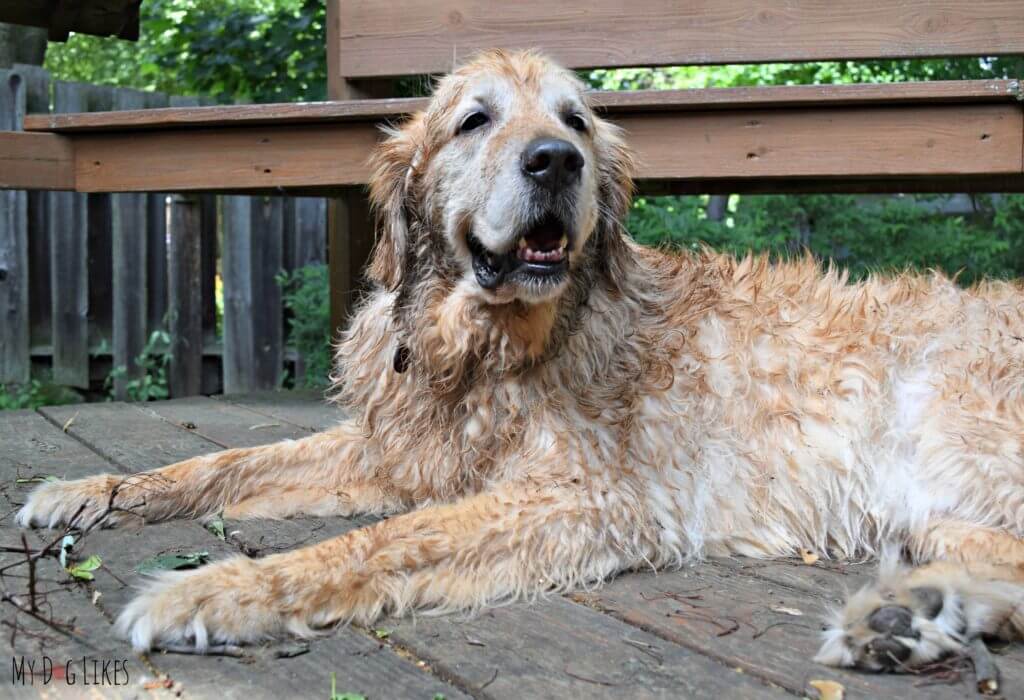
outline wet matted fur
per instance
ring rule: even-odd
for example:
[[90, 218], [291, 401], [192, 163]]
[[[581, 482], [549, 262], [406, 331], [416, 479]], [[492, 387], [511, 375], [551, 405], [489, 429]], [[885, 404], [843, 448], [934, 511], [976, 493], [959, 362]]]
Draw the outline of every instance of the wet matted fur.
[[[488, 52], [441, 81], [427, 110], [390, 132], [375, 155], [372, 192], [380, 234], [369, 273], [374, 285], [338, 346], [334, 396], [349, 417], [336, 427], [302, 440], [208, 455], [135, 477], [104, 476], [40, 485], [18, 516], [23, 525], [55, 526], [81, 510], [86, 521], [103, 513], [116, 486], [118, 504], [148, 521], [220, 513], [232, 518], [375, 513], [393, 517], [311, 547], [254, 560], [239, 557], [154, 581], [120, 616], [120, 627], [140, 650], [154, 645], [248, 641], [419, 608], [460, 611], [509, 597], [594, 583], [627, 569], [677, 566], [708, 553], [789, 557], [803, 547], [833, 558], [875, 555], [891, 542], [922, 567], [910, 573], [886, 569], [877, 584], [853, 596], [828, 633], [819, 659], [830, 664], [896, 669], [935, 658], [980, 633], [1016, 638], [1024, 627], [1018, 605], [1024, 596], [1024, 288], [998, 281], [963, 290], [939, 274], [875, 277], [856, 284], [810, 260], [772, 264], [762, 258], [657, 251], [634, 245], [622, 227], [631, 196], [631, 157], [618, 130], [592, 113], [577, 78], [536, 54]], [[118, 511], [105, 524], [132, 517]]]

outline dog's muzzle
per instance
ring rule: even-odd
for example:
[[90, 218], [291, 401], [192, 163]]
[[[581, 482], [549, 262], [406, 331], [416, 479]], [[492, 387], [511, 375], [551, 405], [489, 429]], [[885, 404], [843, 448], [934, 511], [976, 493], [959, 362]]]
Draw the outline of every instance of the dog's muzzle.
[[471, 254], [474, 273], [479, 284], [485, 289], [492, 290], [508, 281], [541, 283], [546, 282], [557, 283], [568, 273], [569, 257], [573, 236], [571, 231], [558, 217], [549, 214], [527, 229], [516, 239], [516, 243], [510, 250], [499, 253], [490, 251], [470, 231], [467, 235], [467, 244]]

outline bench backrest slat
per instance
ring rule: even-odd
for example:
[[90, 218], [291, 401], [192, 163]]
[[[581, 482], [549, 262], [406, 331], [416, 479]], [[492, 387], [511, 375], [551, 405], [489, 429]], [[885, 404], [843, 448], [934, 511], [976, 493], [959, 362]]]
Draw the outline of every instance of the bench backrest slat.
[[816, 60], [998, 55], [1024, 53], [1024, 0], [630, 0], [442, 0], [329, 0], [333, 23], [330, 63], [341, 80], [447, 72], [457, 62], [483, 48], [539, 48], [571, 68], [809, 61]]

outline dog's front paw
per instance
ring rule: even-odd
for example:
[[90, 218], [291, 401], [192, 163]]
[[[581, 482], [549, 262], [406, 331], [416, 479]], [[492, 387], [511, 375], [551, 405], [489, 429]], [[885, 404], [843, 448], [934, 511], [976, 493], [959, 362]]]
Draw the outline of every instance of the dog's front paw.
[[970, 640], [979, 636], [994, 636], [1010, 639], [1019, 638], [1024, 616], [1018, 610], [1024, 608], [1024, 587], [1004, 577], [999, 566], [968, 566], [951, 562], [939, 562], [916, 570], [887, 567], [876, 583], [852, 595], [825, 633], [825, 641], [814, 660], [828, 665], [860, 668], [873, 671], [904, 671], [936, 660], [950, 653], [963, 651]]
[[124, 519], [127, 512], [111, 508], [112, 494], [122, 481], [122, 477], [105, 474], [72, 481], [56, 481], [44, 483], [34, 489], [29, 495], [26, 502], [16, 515], [16, 522], [23, 527], [35, 526], [52, 528], [60, 525], [73, 525], [84, 529], [92, 526], [102, 519], [104, 525], [113, 525]]
[[211, 645], [253, 642], [272, 637], [286, 631], [301, 636], [310, 632], [303, 624], [289, 624], [289, 616], [280, 609], [282, 591], [275, 591], [274, 579], [268, 576], [262, 563], [241, 556], [193, 571], [164, 573], [151, 580], [147, 588], [122, 611], [117, 621], [118, 633], [130, 640], [136, 651], [145, 651], [153, 647], [189, 646], [202, 653]]

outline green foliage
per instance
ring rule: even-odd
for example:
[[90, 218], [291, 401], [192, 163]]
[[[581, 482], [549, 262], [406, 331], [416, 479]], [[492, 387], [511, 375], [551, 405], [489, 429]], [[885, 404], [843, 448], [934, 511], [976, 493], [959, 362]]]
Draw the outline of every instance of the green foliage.
[[326, 265], [310, 265], [295, 270], [291, 273], [281, 273], [276, 278], [282, 289], [283, 304], [290, 314], [287, 342], [301, 354], [305, 363], [305, 376], [304, 383], [306, 387], [322, 387], [326, 385], [332, 362], [328, 271]]
[[881, 61], [846, 61], [713, 66], [682, 66], [659, 68], [603, 69], [586, 72], [582, 76], [593, 88], [605, 90], [672, 89], [777, 85], [866, 83], [886, 83], [915, 81], [1019, 77], [1024, 74], [1024, 56], [1009, 57], [889, 60]]
[[[126, 385], [127, 394], [130, 401], [142, 402], [169, 398], [169, 391], [167, 369], [171, 360], [171, 355], [168, 349], [170, 344], [170, 336], [165, 330], [156, 330], [150, 336], [140, 355], [136, 359], [136, 364], [144, 370], [142, 376], [128, 381]], [[110, 396], [114, 396], [114, 380], [127, 375], [127, 367], [121, 365], [114, 368], [106, 377], [104, 385]]]
[[35, 409], [44, 406], [60, 405], [78, 403], [82, 401], [82, 397], [72, 389], [39, 379], [33, 379], [29, 382], [21, 385], [0, 385], [0, 410]]
[[49, 44], [45, 65], [59, 79], [158, 90], [174, 94], [200, 94], [217, 98], [220, 102], [314, 100], [325, 98], [326, 64], [324, 43], [325, 5], [321, 0], [148, 0], [143, 4], [138, 43], [74, 34], [66, 44]]
[[637, 198], [630, 215], [629, 229], [639, 243], [696, 249], [701, 244], [740, 255], [748, 251], [765, 252], [782, 257], [810, 250], [818, 259], [833, 260], [849, 270], [854, 280], [872, 271], [939, 268], [952, 275], [960, 272], [959, 280], [967, 285], [986, 277], [1004, 278], [1024, 275], [1024, 196], [1004, 196], [996, 207], [988, 196], [977, 197], [977, 213], [971, 216], [950, 216], [937, 210], [946, 197], [857, 197], [846, 195], [762, 195], [731, 198], [729, 214], [720, 222], [707, 219], [702, 197]]

